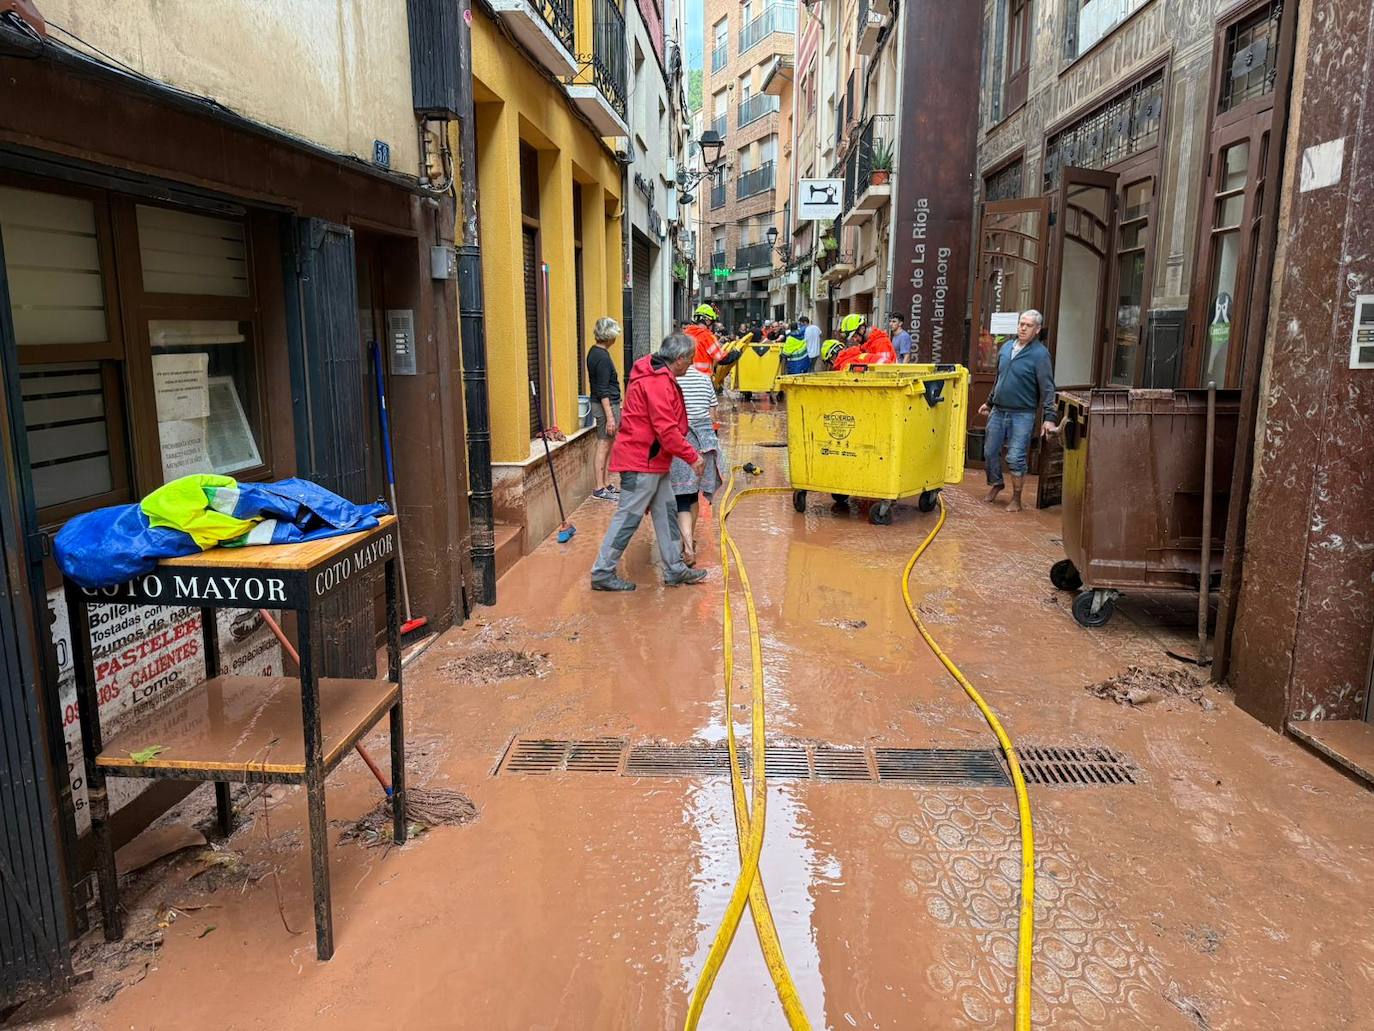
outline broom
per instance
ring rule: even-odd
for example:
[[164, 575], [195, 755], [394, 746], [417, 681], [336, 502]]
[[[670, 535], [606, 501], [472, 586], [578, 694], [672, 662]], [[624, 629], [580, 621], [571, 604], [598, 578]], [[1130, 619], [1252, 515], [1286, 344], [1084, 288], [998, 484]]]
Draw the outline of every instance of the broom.
[[[423, 826], [460, 825], [475, 818], [477, 811], [473, 802], [464, 794], [447, 789], [406, 788], [406, 820]], [[358, 839], [370, 844], [380, 843], [391, 818], [392, 785], [360, 741], [354, 747], [383, 789], [387, 799], [355, 823], [345, 836]], [[299, 669], [299, 655], [276, 621], [266, 609], [259, 609], [260, 616]]]
[[[370, 342], [371, 359], [374, 365], [380, 428], [385, 464], [385, 470], [393, 515], [399, 516], [392, 449], [389, 428], [389, 418], [379, 344], [375, 340]], [[427, 617], [414, 615], [412, 611], [401, 536], [398, 531], [396, 538], [400, 582], [405, 618], [400, 627], [400, 633], [403, 637], [429, 624]]]
[[[576, 527], [567, 520], [558, 486], [549, 444], [549, 436], [544, 427], [542, 407], [535, 381], [531, 378], [530, 386], [531, 393], [535, 400], [534, 411], [539, 436], [543, 443], [552, 484], [561, 522], [557, 534], [557, 542], [564, 545], [576, 534]], [[549, 341], [551, 353], [551, 337], [549, 276], [550, 272], [548, 262], [543, 262], [542, 267], [542, 282], [544, 302], [544, 311], [545, 339]]]

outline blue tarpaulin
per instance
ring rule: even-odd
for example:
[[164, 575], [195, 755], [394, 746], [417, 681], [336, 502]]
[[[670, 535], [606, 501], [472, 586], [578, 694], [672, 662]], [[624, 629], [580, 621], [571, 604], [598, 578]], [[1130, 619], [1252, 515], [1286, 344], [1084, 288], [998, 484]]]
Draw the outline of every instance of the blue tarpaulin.
[[382, 501], [359, 506], [309, 481], [293, 478], [271, 483], [238, 483], [226, 476], [192, 476], [173, 481], [149, 495], [141, 504], [108, 507], [77, 516], [68, 521], [54, 539], [54, 555], [62, 572], [82, 587], [93, 589], [120, 584], [151, 571], [160, 559], [190, 555], [210, 547], [297, 543], [375, 528], [388, 509]]

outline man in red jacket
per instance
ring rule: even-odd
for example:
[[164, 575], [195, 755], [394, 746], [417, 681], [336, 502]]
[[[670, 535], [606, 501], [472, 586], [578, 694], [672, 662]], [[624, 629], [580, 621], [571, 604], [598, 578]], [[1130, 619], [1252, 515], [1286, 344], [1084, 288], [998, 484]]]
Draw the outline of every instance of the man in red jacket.
[[667, 586], [697, 584], [706, 577], [706, 571], [686, 567], [675, 515], [676, 505], [668, 476], [674, 456], [689, 464], [699, 477], [706, 462], [686, 439], [688, 424], [685, 402], [677, 380], [692, 363], [696, 345], [689, 336], [674, 333], [666, 338], [654, 355], [641, 358], [632, 366], [621, 408], [621, 422], [610, 457], [610, 470], [621, 474], [620, 502], [602, 543], [590, 576], [593, 591], [633, 591], [637, 585], [618, 576], [617, 564], [648, 510], [652, 517]]

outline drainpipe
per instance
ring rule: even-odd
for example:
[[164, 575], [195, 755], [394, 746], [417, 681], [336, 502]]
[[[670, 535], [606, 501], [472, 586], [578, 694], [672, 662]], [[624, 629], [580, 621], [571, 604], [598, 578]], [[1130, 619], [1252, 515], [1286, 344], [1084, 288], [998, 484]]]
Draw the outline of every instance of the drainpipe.
[[[630, 372], [635, 360], [634, 345], [632, 236], [630, 162], [625, 158], [622, 162], [622, 184], [621, 207], [622, 233], [622, 324], [624, 335], [623, 351], [624, 375], [627, 385]], [[631, 149], [634, 145], [633, 139], [627, 141]]]
[[459, 71], [458, 86], [460, 194], [457, 257], [458, 297], [470, 493], [469, 504], [476, 600], [489, 606], [496, 602], [496, 582], [490, 414], [487, 381], [487, 356], [478, 205], [475, 116], [471, 51], [472, 0], [459, 0], [458, 49]]

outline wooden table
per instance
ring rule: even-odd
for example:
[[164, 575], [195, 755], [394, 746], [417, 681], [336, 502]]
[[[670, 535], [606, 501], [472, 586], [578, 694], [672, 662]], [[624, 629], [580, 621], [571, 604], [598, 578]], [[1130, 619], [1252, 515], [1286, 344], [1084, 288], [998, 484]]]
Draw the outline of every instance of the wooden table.
[[[105, 939], [118, 941], [123, 933], [106, 787], [107, 776], [214, 781], [220, 831], [227, 836], [233, 827], [229, 783], [304, 783], [308, 807], [318, 959], [327, 960], [334, 953], [324, 780], [385, 714], [389, 714], [395, 841], [406, 839], [403, 715], [396, 562], [399, 531], [395, 516], [384, 516], [375, 530], [293, 545], [217, 548], [200, 554], [162, 561], [152, 573], [114, 587], [92, 590], [64, 581], [74, 652], [75, 677]], [[89, 606], [109, 604], [200, 607], [207, 678], [198, 685], [138, 717], [135, 723], [103, 742], [90, 637]], [[318, 677], [313, 653], [320, 636], [320, 602], [345, 583], [356, 583], [378, 565], [384, 565], [387, 620], [388, 677], [384, 681]], [[295, 611], [299, 619], [300, 678], [221, 676], [216, 608], [263, 608]], [[132, 754], [157, 746], [161, 749], [145, 762], [134, 761]], [[205, 712], [205, 720], [187, 723], [187, 711]]]

